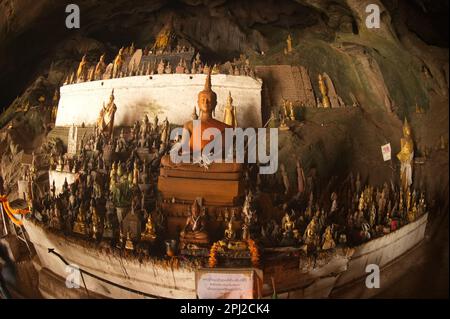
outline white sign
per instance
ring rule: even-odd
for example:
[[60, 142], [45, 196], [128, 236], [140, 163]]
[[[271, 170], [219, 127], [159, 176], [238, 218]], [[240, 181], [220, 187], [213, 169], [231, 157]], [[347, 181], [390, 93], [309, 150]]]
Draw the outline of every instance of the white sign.
[[387, 161], [391, 160], [391, 146], [389, 142], [388, 144], [382, 145], [381, 148], [382, 153], [384, 162], [385, 161]]
[[196, 279], [197, 295], [199, 299], [250, 299], [254, 298], [254, 270], [244, 269], [238, 271], [230, 269], [206, 269], [204, 270], [199, 270], [196, 274]]

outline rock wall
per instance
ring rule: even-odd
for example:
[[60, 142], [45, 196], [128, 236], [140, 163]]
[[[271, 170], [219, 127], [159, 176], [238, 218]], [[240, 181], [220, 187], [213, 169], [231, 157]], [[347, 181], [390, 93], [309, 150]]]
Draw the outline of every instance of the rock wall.
[[257, 76], [262, 78], [268, 91], [268, 101], [264, 101], [266, 105], [271, 106], [281, 105], [283, 99], [291, 101], [296, 105], [316, 106], [315, 97], [310, 78], [306, 69], [301, 66], [279, 65], [272, 65], [268, 66], [258, 66], [255, 68]]
[[[137, 120], [141, 121], [146, 113], [150, 118], [157, 114], [160, 119], [167, 117], [170, 123], [177, 124], [182, 124], [190, 119], [194, 108], [197, 104], [197, 96], [204, 86], [206, 75], [200, 74], [162, 74], [164, 75], [138, 76], [121, 78], [99, 81], [88, 82], [64, 86], [60, 88], [61, 97], [59, 103], [55, 127], [61, 126], [82, 125], [90, 126], [95, 124], [103, 103], [108, 103], [113, 88], [117, 107], [115, 118], [115, 126], [130, 126]], [[215, 113], [215, 119], [223, 120], [223, 113], [229, 91], [233, 98], [233, 103], [237, 108], [238, 125], [242, 127], [260, 127], [262, 122], [261, 113], [261, 96], [262, 80], [244, 76], [236, 76], [219, 74], [212, 76], [212, 89], [217, 95], [217, 105]]]

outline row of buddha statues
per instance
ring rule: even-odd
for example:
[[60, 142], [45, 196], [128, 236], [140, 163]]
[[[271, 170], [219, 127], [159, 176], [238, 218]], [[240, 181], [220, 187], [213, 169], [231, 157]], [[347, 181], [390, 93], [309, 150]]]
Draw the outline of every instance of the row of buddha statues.
[[83, 82], [134, 76], [161, 74], [207, 74], [211, 68], [212, 74], [227, 73], [231, 75], [256, 77], [254, 68], [250, 67], [248, 58], [244, 62], [236, 60], [228, 66], [225, 71], [224, 67], [218, 64], [209, 65], [201, 61], [199, 52], [193, 59], [181, 56], [178, 60], [178, 63], [172, 65], [174, 58], [169, 58], [161, 57], [158, 62], [154, 59], [148, 61], [139, 59], [135, 60], [130, 58], [130, 52], [134, 52], [134, 47], [125, 49], [121, 48], [112, 63], [107, 64], [105, 60], [105, 54], [101, 55], [97, 63], [92, 66], [88, 61], [85, 53], [78, 65], [76, 71], [67, 75], [64, 82], [65, 85]]

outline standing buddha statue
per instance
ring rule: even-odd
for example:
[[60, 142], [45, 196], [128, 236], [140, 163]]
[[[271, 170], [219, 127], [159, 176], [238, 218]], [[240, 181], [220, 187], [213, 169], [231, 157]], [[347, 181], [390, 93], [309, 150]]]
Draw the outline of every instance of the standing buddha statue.
[[101, 80], [103, 77], [104, 72], [105, 74], [106, 69], [106, 65], [104, 61], [105, 57], [105, 54], [103, 54], [102, 56], [101, 54], [99, 61], [96, 66], [95, 69], [95, 80]]
[[322, 95], [322, 104], [324, 108], [330, 108], [330, 101], [328, 95], [328, 89], [325, 83], [325, 81], [322, 75], [320, 73], [318, 77], [319, 87], [320, 91]]
[[412, 162], [414, 155], [414, 143], [411, 136], [411, 128], [406, 118], [405, 117], [403, 128], [403, 136], [401, 139], [401, 149], [397, 156], [401, 164], [400, 171], [400, 180], [403, 191], [406, 191], [412, 183]]
[[113, 78], [115, 78], [119, 76], [121, 71], [122, 71], [122, 67], [124, 62], [124, 52], [123, 54], [124, 48], [122, 47], [119, 51], [115, 59], [114, 58], [113, 69]]
[[83, 55], [82, 59], [79, 64], [76, 75], [77, 81], [78, 82], [82, 82], [86, 80], [88, 68], [86, 55], [87, 54]]
[[231, 92], [230, 91], [227, 99], [227, 103], [225, 107], [224, 114], [224, 119], [223, 121], [224, 123], [233, 127], [237, 127], [236, 107], [232, 105], [233, 101], [233, 100], [231, 96]]
[[114, 89], [113, 89], [110, 96], [110, 99], [106, 107], [103, 107], [100, 113], [99, 117], [97, 121], [97, 125], [100, 131], [101, 132], [107, 135], [107, 137], [112, 137], [113, 134], [114, 120], [115, 113], [117, 109], [116, 103], [115, 105], [114, 101], [115, 97], [114, 96]]

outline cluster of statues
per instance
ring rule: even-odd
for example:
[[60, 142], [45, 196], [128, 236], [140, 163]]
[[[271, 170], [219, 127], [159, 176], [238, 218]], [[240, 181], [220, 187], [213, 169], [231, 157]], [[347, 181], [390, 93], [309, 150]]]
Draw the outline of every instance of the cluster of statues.
[[[33, 193], [35, 187], [31, 186], [32, 209], [36, 218], [51, 228], [98, 241], [107, 240], [120, 249], [135, 250], [152, 243], [167, 229], [164, 223], [164, 215], [156, 199], [155, 178], [158, 174], [159, 166], [171, 145], [169, 139], [170, 124], [167, 118], [161, 123], [156, 115], [151, 122], [146, 114], [141, 121], [136, 121], [131, 128], [122, 129], [117, 137], [114, 131], [114, 114], [117, 109], [112, 91], [108, 104], [103, 107], [93, 133], [81, 141], [80, 149], [74, 154], [50, 156], [50, 170], [77, 174], [77, 180], [69, 185], [66, 179], [59, 193], [53, 180], [49, 190], [40, 197]], [[424, 193], [412, 188], [412, 165], [414, 145], [409, 125], [405, 119], [400, 151], [397, 156], [401, 164], [400, 175], [401, 187], [386, 183], [380, 188], [364, 185], [359, 174], [354, 178], [352, 173], [339, 187], [333, 178], [323, 194], [319, 189], [314, 172], [306, 178], [300, 160], [296, 164], [296, 188], [292, 184], [285, 165], [280, 165], [280, 176], [255, 174], [258, 165], [249, 165], [243, 175], [246, 194], [243, 206], [221, 220], [224, 229], [222, 239], [229, 249], [245, 249], [250, 238], [266, 247], [283, 246], [304, 247], [306, 251], [329, 250], [341, 245], [355, 245], [390, 232], [426, 213], [427, 207]], [[183, 127], [189, 131], [189, 144], [191, 151], [196, 147], [204, 148], [211, 140], [203, 139], [198, 146], [192, 141], [207, 128], [213, 127], [223, 133], [225, 128], [237, 126], [236, 111], [230, 94], [225, 112], [224, 121], [215, 120], [213, 113], [217, 104], [217, 96], [211, 87], [212, 68], [208, 70], [204, 88], [198, 95], [199, 117], [194, 109], [193, 119], [199, 119], [202, 124], [199, 131], [194, 130], [193, 121], [187, 121]], [[180, 230], [178, 240], [182, 249], [208, 248], [216, 234], [209, 233], [207, 209], [200, 197], [192, 202], [184, 227]], [[272, 205], [279, 212], [261, 219], [260, 195], [265, 192], [272, 200]], [[284, 101], [283, 106], [282, 122], [296, 119], [292, 102]], [[27, 179], [34, 183], [38, 174], [35, 156]], [[273, 189], [282, 189], [280, 193], [274, 193]]]
[[273, 110], [271, 110], [271, 114], [269, 119], [267, 125], [274, 128], [277, 127], [281, 130], [285, 131], [289, 130], [288, 121], [294, 121], [298, 120], [298, 116], [293, 102], [289, 100], [283, 99], [281, 109], [276, 112]]
[[397, 229], [407, 223], [415, 221], [419, 217], [427, 212], [425, 193], [408, 188], [405, 193], [401, 188], [397, 188], [392, 184], [385, 183], [382, 188], [375, 188], [369, 185], [363, 188], [358, 174], [355, 182], [352, 173], [339, 190], [332, 192], [327, 205], [320, 204], [316, 197], [323, 198], [323, 194], [316, 194], [311, 190], [308, 200], [297, 197], [292, 201], [282, 204], [283, 216], [280, 222], [273, 219], [269, 220], [266, 224], [261, 226], [261, 242], [266, 246], [304, 246], [308, 251], [315, 250], [326, 250], [334, 248], [338, 245], [345, 246], [357, 245], [376, 237], [381, 236]]
[[69, 185], [66, 179], [59, 194], [56, 190], [54, 181], [49, 190], [40, 198], [34, 198], [32, 208], [36, 218], [51, 228], [70, 233], [95, 240], [104, 240], [116, 243], [118, 248], [134, 250], [137, 243], [153, 243], [157, 237], [157, 227], [161, 227], [162, 214], [157, 209], [153, 214], [160, 222], [156, 224], [149, 210], [154, 199], [154, 180], [152, 167], [146, 161], [141, 161], [135, 153], [131, 153], [129, 158], [125, 162], [118, 161], [108, 165], [103, 159], [102, 152], [82, 152], [72, 158], [68, 158], [64, 161], [61, 155], [57, 167], [49, 167], [66, 171], [76, 172], [78, 177], [75, 182]]

